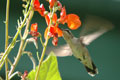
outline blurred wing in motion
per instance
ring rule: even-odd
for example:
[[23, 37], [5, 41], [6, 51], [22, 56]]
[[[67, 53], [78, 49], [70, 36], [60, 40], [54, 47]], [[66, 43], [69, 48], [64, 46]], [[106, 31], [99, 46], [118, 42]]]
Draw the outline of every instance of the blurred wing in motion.
[[114, 26], [111, 22], [108, 21], [103, 18], [95, 16], [86, 16], [86, 18], [83, 24], [83, 28], [80, 34], [80, 38], [83, 44], [88, 45], [94, 40], [106, 32], [112, 29]]
[[70, 45], [61, 45], [63, 46], [52, 47], [54, 46], [50, 47], [47, 47], [46, 54], [48, 55], [52, 50], [54, 52], [56, 56], [61, 57], [68, 56], [72, 56], [72, 52], [69, 46]]

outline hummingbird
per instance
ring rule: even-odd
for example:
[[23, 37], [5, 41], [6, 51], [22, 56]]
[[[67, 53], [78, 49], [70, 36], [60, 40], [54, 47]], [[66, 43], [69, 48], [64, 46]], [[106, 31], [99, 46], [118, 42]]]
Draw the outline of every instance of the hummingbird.
[[56, 55], [57, 56], [62, 56], [60, 57], [67, 56], [72, 56], [72, 55], [82, 63], [86, 69], [89, 75], [93, 77], [94, 76], [97, 74], [98, 74], [98, 70], [94, 63], [93, 62], [90, 56], [88, 49], [85, 47], [88, 45], [97, 38], [106, 32], [112, 29], [113, 29], [114, 26], [110, 21], [106, 20], [103, 18], [96, 16], [86, 16], [86, 19], [84, 21], [81, 32], [80, 33], [80, 37], [78, 37], [78, 38], [74, 36], [70, 30], [66, 29], [62, 29], [63, 35], [63, 37], [67, 44], [60, 46], [56, 48], [50, 48], [50, 50], [54, 50], [53, 51]]

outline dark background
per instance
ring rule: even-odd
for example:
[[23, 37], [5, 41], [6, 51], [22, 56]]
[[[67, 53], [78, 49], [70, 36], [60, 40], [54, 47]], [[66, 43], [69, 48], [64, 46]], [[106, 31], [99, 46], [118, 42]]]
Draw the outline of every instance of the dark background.
[[[90, 77], [83, 66], [77, 59], [72, 56], [73, 57], [68, 57], [58, 58], [59, 70], [61, 74], [63, 80], [119, 80], [120, 78], [119, 74], [120, 74], [120, 50], [120, 6], [120, 0], [60, 0], [62, 4], [66, 6], [67, 13], [74, 13], [80, 16], [80, 18], [82, 21], [87, 14], [100, 16], [105, 18], [111, 21], [115, 26], [115, 28], [97, 39], [90, 44], [92, 45], [87, 46], [87, 47], [94, 62], [98, 68], [99, 72], [99, 74], [94, 77]], [[23, 10], [22, 6], [21, 8], [22, 2], [21, 0], [11, 0], [10, 5], [10, 10], [9, 29], [9, 34], [12, 38], [16, 32], [17, 20], [21, 15], [22, 17], [22, 8]], [[4, 20], [5, 22], [5, 16], [6, 2], [5, 0], [1, 0], [0, 3], [0, 52], [4, 52], [4, 47], [5, 41], [4, 43], [5, 38], [4, 36], [5, 30], [5, 26], [3, 22]], [[25, 55], [24, 54], [21, 58], [21, 59], [17, 66], [16, 70], [23, 72], [26, 70], [30, 71], [32, 68], [32, 64], [29, 58]], [[44, 18], [42, 18], [36, 11], [32, 20], [32, 23], [37, 22], [40, 27], [39, 28], [39, 32], [41, 32], [43, 34], [46, 27], [46, 24]], [[9, 56], [9, 58], [12, 58], [16, 56], [18, 48], [19, 48], [19, 43], [17, 43], [14, 50], [12, 50]], [[33, 44], [31, 43], [32, 44], [28, 44], [28, 46], [26, 50], [30, 51], [34, 53], [33, 55], [36, 56], [36, 50]], [[62, 37], [59, 40], [59, 45], [64, 44], [65, 44], [65, 42]], [[0, 72], [0, 76], [4, 77], [5, 73], [4, 72], [4, 67]], [[79, 34], [79, 30], [81, 29], [79, 29], [75, 31], [72, 31], [74, 34], [75, 35]], [[48, 4], [45, 0], [44, 0], [39, 1], [42, 3], [45, 3], [46, 8]], [[62, 26], [63, 25], [59, 25], [64, 28], [66, 27], [67, 29], [66, 25]], [[52, 45], [51, 42], [52, 41], [49, 41], [49, 45]], [[39, 51], [41, 51], [41, 46], [39, 46]], [[13, 39], [10, 39], [10, 43], [11, 41]], [[12, 79], [13, 80], [16, 78]]]

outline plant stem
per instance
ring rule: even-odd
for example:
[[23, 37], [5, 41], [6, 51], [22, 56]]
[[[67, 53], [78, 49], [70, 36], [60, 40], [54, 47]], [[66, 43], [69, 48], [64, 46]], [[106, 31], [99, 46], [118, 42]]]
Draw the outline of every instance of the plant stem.
[[28, 56], [31, 60], [33, 64], [33, 70], [35, 70], [36, 66], [36, 62], [33, 56], [32, 57], [32, 53], [27, 51], [24, 51], [24, 54], [27, 54]]
[[42, 46], [44, 46], [44, 42], [43, 44], [41, 33], [40, 35], [40, 39]]
[[[6, 28], [5, 33], [6, 33], [5, 38], [5, 51], [7, 49], [9, 41], [8, 43], [8, 41], [9, 37], [8, 39], [8, 29], [9, 17], [9, 8], [10, 0], [7, 0], [6, 11], [6, 20], [5, 25], [6, 23], [6, 27], [5, 30]], [[6, 80], [10, 80], [8, 78], [8, 70], [9, 72], [8, 67], [8, 61], [6, 57], [5, 64], [5, 68], [6, 76]]]
[[31, 19], [32, 19], [34, 12], [31, 8], [30, 14], [29, 12], [29, 17], [28, 18], [26, 27], [23, 35], [23, 39], [21, 41], [18, 53], [16, 58], [14, 62], [12, 67], [11, 68], [10, 73], [9, 71], [9, 76], [12, 74], [21, 56], [22, 55], [24, 43], [26, 38], [24, 38], [28, 35], [28, 31]]
[[[32, 9], [34, 9], [32, 8], [33, 6], [32, 4], [33, 4], [33, 0], [31, 1], [31, 4], [30, 4], [31, 5], [22, 23], [20, 26], [18, 26], [18, 29], [10, 45], [7, 47], [7, 49], [5, 50], [4, 54], [0, 60], [0, 71], [3, 65], [2, 65], [5, 61], [7, 57], [11, 50], [12, 50], [16, 42], [17, 38], [21, 30], [23, 28], [26, 21], [28, 19], [28, 17]], [[2, 66], [1, 65], [2, 65]]]
[[8, 45], [8, 27], [9, 15], [9, 5], [10, 1], [8, 0], [7, 0], [6, 11], [6, 20], [5, 25], [6, 23], [6, 29], [5, 34], [6, 32], [5, 43], [5, 49], [7, 49]]
[[24, 41], [22, 40], [20, 44], [19, 50], [16, 58], [12, 66], [11, 67], [9, 74], [9, 78], [10, 77], [14, 70], [17, 64], [19, 59], [20, 59], [22, 51], [22, 46], [24, 45]]
[[19, 74], [17, 75], [22, 74], [20, 72], [16, 71], [16, 72], [12, 74], [9, 78], [10, 79], [12, 79], [15, 75]]
[[[43, 49], [41, 57], [39, 61], [39, 63], [36, 75], [35, 76], [35, 80], [38, 80], [39, 73], [40, 71], [41, 65], [43, 61], [45, 53], [49, 39], [49, 38], [48, 34], [45, 42], [45, 43], [43, 47]], [[50, 19], [50, 23], [48, 27], [48, 32], [50, 32], [50, 27], [52, 24], [52, 20], [54, 13], [54, 6], [52, 11], [51, 9], [50, 12], [52, 13]]]
[[39, 61], [39, 64], [37, 72], [35, 76], [35, 80], [38, 80], [38, 77], [41, 65], [45, 54], [46, 49], [48, 42], [49, 39], [47, 38], [45, 42], [45, 44], [43, 48], [43, 51], [41, 57]]

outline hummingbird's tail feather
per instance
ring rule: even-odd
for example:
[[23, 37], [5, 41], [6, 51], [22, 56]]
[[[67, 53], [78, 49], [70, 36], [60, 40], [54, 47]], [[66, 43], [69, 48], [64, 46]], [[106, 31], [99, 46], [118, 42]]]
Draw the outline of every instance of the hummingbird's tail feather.
[[98, 70], [92, 61], [92, 65], [93, 69], [90, 69], [88, 66], [84, 65], [89, 75], [93, 77], [97, 74], [98, 74]]

